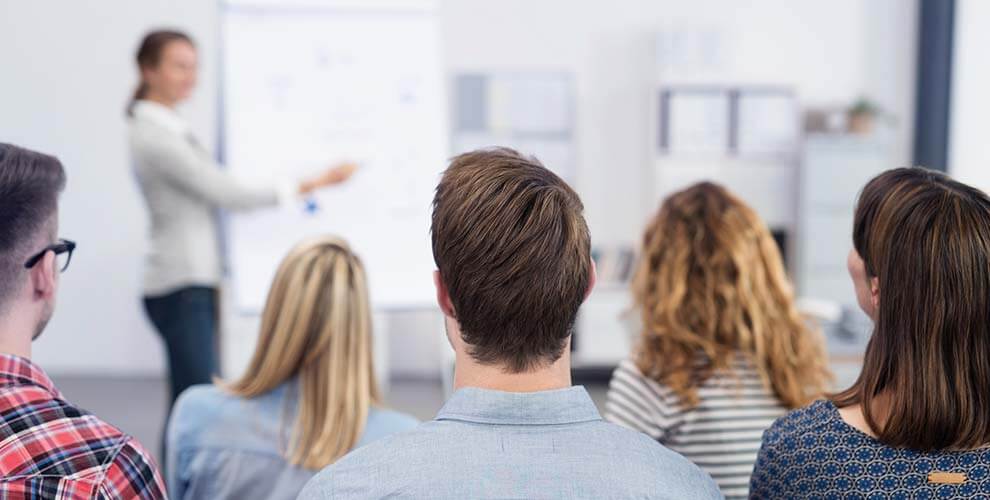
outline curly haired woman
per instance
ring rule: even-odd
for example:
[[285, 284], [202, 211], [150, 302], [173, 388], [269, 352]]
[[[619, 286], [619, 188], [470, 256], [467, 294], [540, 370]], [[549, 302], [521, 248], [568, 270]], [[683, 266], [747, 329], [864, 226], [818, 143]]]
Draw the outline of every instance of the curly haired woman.
[[800, 407], [821, 396], [830, 377], [821, 339], [798, 313], [778, 248], [765, 224], [752, 209], [720, 186], [702, 182], [668, 197], [645, 231], [641, 259], [633, 282], [634, 305], [644, 325], [631, 357], [618, 366], [611, 381], [606, 408], [608, 420], [644, 432], [697, 464], [713, 477], [727, 498], [745, 498], [763, 431], [790, 409]]

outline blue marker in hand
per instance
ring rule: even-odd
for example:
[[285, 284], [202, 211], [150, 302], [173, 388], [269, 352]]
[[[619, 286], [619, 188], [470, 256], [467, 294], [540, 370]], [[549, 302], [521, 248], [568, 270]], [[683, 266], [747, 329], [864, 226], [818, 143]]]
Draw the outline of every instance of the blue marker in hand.
[[311, 215], [316, 214], [319, 210], [319, 205], [314, 197], [309, 197], [305, 200], [305, 204], [304, 208], [305, 212]]

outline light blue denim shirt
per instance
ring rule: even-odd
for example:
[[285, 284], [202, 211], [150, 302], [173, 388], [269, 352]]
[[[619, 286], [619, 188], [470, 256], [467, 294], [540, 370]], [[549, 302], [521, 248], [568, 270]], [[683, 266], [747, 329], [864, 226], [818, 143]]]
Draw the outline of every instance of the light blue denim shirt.
[[[210, 385], [194, 386], [183, 393], [177, 401], [170, 420], [168, 432], [166, 480], [170, 498], [179, 500], [186, 499], [295, 499], [304, 484], [317, 472], [288, 464], [280, 451], [286, 448], [296, 414], [296, 384], [289, 382], [260, 397], [247, 399], [231, 396]], [[371, 408], [364, 433], [356, 446], [361, 446], [392, 433], [416, 427], [418, 420], [397, 412]]]
[[690, 500], [722, 498], [710, 476], [688, 461], [643, 434], [604, 422], [583, 386], [564, 389], [531, 393], [508, 393], [466, 387], [455, 392], [435, 419], [412, 430], [391, 436], [352, 452], [312, 478], [300, 494], [300, 500], [395, 498], [440, 499], [621, 499], [637, 498]]

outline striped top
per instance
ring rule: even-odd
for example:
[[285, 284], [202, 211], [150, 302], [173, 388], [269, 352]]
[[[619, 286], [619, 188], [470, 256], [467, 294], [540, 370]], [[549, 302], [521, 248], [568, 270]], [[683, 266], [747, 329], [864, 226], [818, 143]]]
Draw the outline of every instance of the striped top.
[[614, 372], [611, 380], [606, 402], [606, 420], [643, 432], [696, 464], [711, 475], [727, 498], [747, 498], [750, 478], [764, 432], [776, 419], [786, 413], [787, 409], [763, 383], [751, 362], [741, 357], [733, 368], [734, 373], [715, 373], [698, 388], [699, 404], [692, 409], [685, 409], [676, 394], [668, 387], [644, 376], [631, 360], [624, 360]]

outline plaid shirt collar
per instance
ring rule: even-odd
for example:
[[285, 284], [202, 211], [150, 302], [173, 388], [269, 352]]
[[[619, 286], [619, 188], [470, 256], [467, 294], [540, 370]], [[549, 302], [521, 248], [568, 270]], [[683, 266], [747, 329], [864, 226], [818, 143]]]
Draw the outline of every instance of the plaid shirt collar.
[[55, 399], [63, 399], [62, 395], [55, 386], [53, 382], [41, 368], [26, 358], [10, 354], [0, 353], [0, 385], [33, 385], [41, 388], [50, 393]]

